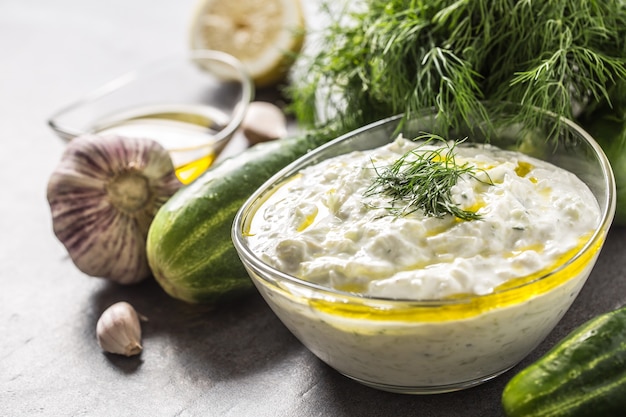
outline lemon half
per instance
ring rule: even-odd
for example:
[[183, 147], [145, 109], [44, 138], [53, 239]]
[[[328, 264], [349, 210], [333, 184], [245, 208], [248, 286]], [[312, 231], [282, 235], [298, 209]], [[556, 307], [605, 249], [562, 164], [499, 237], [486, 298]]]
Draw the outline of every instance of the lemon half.
[[257, 87], [263, 87], [272, 85], [284, 79], [293, 63], [294, 55], [300, 52], [304, 41], [305, 27], [305, 20], [300, 0], [200, 0], [193, 15], [191, 30], [191, 48], [196, 49], [210, 49], [222, 51], [234, 56], [242, 62]]

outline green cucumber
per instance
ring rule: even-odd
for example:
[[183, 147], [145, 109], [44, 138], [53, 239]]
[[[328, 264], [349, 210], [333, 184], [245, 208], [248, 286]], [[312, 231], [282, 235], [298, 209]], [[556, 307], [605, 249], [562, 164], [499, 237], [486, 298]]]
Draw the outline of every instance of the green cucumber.
[[252, 284], [236, 252], [231, 240], [231, 226], [237, 211], [252, 193], [276, 172], [306, 153], [335, 137], [330, 133], [314, 135], [304, 135], [258, 144], [214, 166], [189, 185], [180, 189], [160, 208], [151, 224], [147, 239], [147, 251], [148, 263], [157, 282], [172, 297], [191, 303], [213, 303], [229, 297], [235, 296], [252, 288]]
[[626, 416], [626, 306], [620, 309], [597, 316], [576, 329], [562, 340], [541, 358], [514, 376], [507, 384], [502, 395], [502, 405], [508, 417], [586, 416], [597, 417]]

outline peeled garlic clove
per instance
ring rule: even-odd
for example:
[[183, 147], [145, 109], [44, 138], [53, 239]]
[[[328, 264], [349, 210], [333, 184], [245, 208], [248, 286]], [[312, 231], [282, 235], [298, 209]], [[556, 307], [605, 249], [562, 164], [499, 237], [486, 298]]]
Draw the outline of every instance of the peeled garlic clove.
[[287, 135], [287, 123], [285, 115], [280, 108], [273, 104], [268, 102], [257, 101], [249, 104], [241, 126], [243, 133], [251, 144], [283, 138]]
[[145, 245], [149, 226], [158, 209], [182, 185], [176, 176], [169, 153], [155, 141], [148, 139], [114, 136], [87, 135], [73, 139], [67, 146], [59, 164], [49, 179], [47, 193], [52, 215], [53, 229], [58, 239], [63, 243], [76, 266], [83, 272], [92, 276], [105, 278], [124, 284], [139, 282], [151, 274], [148, 264]]
[[104, 311], [97, 322], [96, 331], [98, 344], [106, 352], [128, 356], [132, 356], [141, 353], [142, 349], [141, 342], [141, 332], [140, 317], [132, 305], [126, 302], [119, 302], [112, 305]]

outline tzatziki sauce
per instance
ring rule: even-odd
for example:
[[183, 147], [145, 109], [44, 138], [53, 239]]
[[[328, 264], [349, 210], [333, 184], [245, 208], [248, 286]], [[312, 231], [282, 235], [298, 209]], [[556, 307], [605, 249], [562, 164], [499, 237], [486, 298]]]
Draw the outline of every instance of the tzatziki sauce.
[[477, 220], [462, 220], [452, 215], [430, 216], [418, 209], [399, 215], [390, 213], [390, 199], [383, 193], [367, 193], [378, 173], [411, 150], [428, 151], [443, 145], [435, 143], [421, 144], [399, 137], [387, 145], [371, 150], [350, 152], [308, 167], [277, 188], [258, 209], [250, 225], [248, 241], [251, 249], [274, 268], [307, 281], [337, 290], [381, 298], [423, 300], [436, 300], [460, 294], [482, 295], [490, 293], [509, 280], [530, 275], [554, 266], [560, 256], [580, 246], [582, 238], [589, 236], [598, 225], [600, 214], [598, 203], [587, 186], [573, 174], [554, 165], [517, 152], [505, 150], [486, 144], [475, 145], [457, 144], [454, 149], [455, 164], [473, 166], [472, 174], [463, 174], [451, 189], [451, 200], [460, 208], [476, 214]]

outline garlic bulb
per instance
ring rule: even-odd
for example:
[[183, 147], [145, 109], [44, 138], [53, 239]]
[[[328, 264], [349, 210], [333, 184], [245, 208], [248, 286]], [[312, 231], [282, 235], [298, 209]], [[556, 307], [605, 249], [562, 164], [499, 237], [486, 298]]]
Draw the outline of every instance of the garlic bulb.
[[139, 282], [150, 275], [145, 246], [149, 226], [159, 207], [182, 185], [177, 178], [168, 152], [157, 142], [147, 139], [113, 136], [86, 135], [73, 139], [68, 145], [57, 168], [50, 177], [47, 189], [47, 197], [51, 210], [54, 233], [66, 248], [72, 260], [81, 271], [92, 276], [105, 278], [124, 284]]
[[142, 351], [141, 340], [141, 332], [140, 317], [132, 305], [126, 302], [117, 302], [105, 310], [100, 317], [97, 323], [96, 330], [98, 344], [106, 352], [130, 356], [137, 355]]

